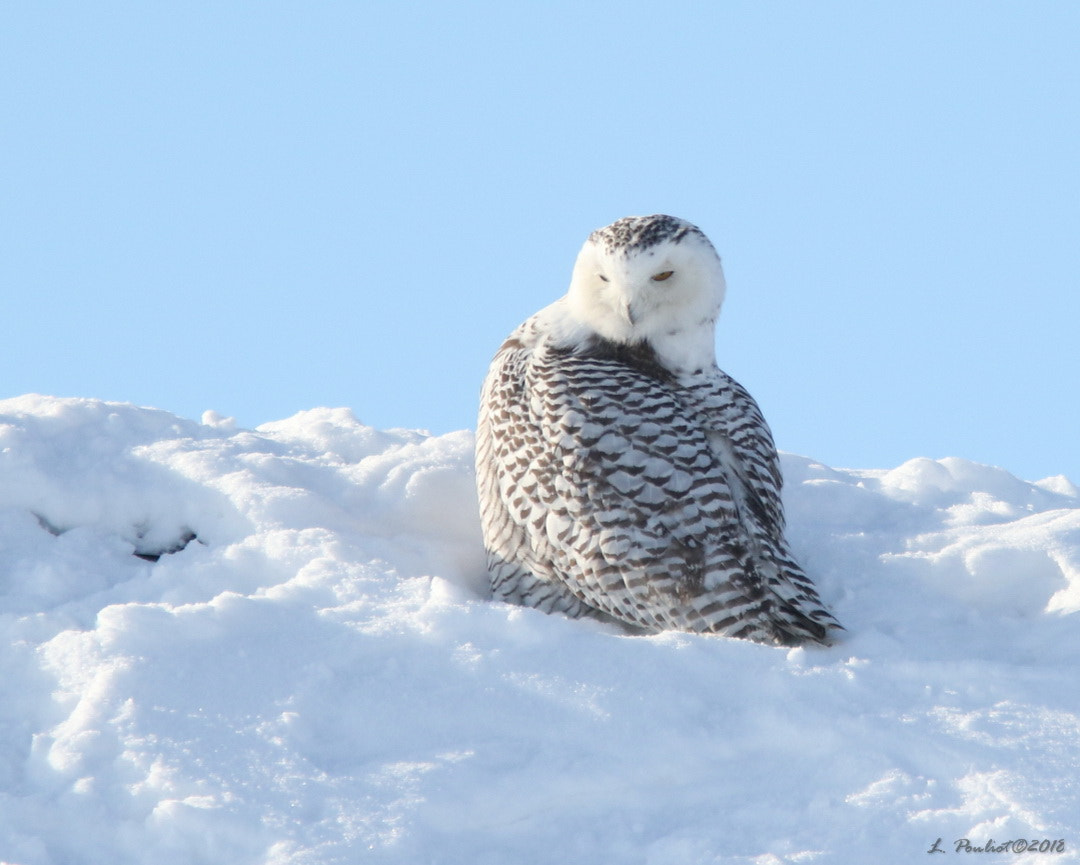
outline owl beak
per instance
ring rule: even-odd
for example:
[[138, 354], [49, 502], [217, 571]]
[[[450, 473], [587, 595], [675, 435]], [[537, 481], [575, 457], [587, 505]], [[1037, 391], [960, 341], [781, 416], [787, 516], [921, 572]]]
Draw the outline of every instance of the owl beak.
[[632, 326], [636, 325], [638, 319], [637, 318], [634, 312], [632, 303], [629, 301], [625, 301], [622, 306], [622, 314], [627, 323]]

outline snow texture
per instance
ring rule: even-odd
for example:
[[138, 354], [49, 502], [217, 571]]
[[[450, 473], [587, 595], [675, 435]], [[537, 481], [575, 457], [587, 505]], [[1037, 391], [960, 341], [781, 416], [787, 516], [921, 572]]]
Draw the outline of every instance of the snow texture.
[[200, 423], [125, 404], [28, 396], [0, 402], [0, 860], [21, 865], [248, 863], [642, 863], [907, 863], [923, 860], [936, 838], [953, 861], [955, 844], [1064, 839], [1064, 853], [981, 853], [979, 861], [1077, 862], [1080, 843], [1080, 497], [1063, 476], [1028, 484], [998, 469], [958, 459], [916, 459], [889, 471], [838, 470], [785, 454], [786, 500], [794, 549], [848, 631], [834, 648], [786, 650], [721, 638], [671, 633], [646, 638], [488, 600], [473, 485], [472, 434], [370, 429], [344, 409], [316, 409], [248, 431], [209, 411]]

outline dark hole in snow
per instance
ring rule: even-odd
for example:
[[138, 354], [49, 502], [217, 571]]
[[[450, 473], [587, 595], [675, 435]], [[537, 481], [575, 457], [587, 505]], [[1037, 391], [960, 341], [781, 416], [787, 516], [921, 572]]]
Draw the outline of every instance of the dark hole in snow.
[[198, 540], [196, 534], [190, 530], [185, 530], [176, 542], [166, 547], [158, 549], [140, 549], [137, 547], [133, 554], [137, 557], [150, 562], [157, 562], [162, 555], [172, 554], [184, 550], [192, 540]]
[[[193, 539], [203, 543], [192, 530], [185, 528], [175, 542], [163, 547], [140, 546], [139, 542], [145, 534], [145, 526], [138, 529], [133, 555], [146, 561], [157, 562], [164, 555], [176, 553], [186, 548]], [[41, 527], [46, 531], [55, 536], [59, 536], [65, 533], [68, 529], [57, 526], [43, 515], [36, 512], [32, 512]]]
[[58, 527], [41, 514], [34, 512], [32, 512], [41, 527], [46, 531], [55, 536], [60, 536], [65, 530]]

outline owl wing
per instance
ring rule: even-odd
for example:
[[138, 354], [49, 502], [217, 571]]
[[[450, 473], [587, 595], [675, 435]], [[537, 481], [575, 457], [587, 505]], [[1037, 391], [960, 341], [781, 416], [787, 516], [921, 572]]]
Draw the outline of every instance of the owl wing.
[[715, 369], [698, 383], [690, 385], [685, 391], [684, 399], [698, 414], [707, 431], [713, 450], [721, 457], [725, 471], [744, 493], [746, 506], [764, 531], [773, 536], [781, 536], [786, 525], [781, 497], [782, 477], [778, 456], [771, 432], [756, 402], [740, 384], [721, 370]]
[[777, 627], [795, 643], [809, 639], [828, 643], [831, 631], [843, 629], [822, 603], [815, 586], [792, 555], [785, 536], [785, 520], [781, 495], [782, 477], [778, 455], [769, 429], [756, 402], [742, 386], [724, 372], [714, 369], [706, 378], [686, 388], [685, 397], [703, 419], [714, 451], [718, 453], [723, 471], [730, 478], [743, 514], [742, 523], [751, 537], [753, 553], [750, 564], [776, 601], [771, 616]]
[[762, 639], [774, 601], [752, 566], [753, 543], [742, 521], [738, 496], [713, 447], [705, 417], [685, 399], [657, 363], [593, 348], [562, 350], [541, 344], [535, 351], [517, 350], [510, 340], [493, 365], [485, 395], [478, 441], [481, 497], [494, 519], [484, 518], [493, 583], [497, 597], [558, 610], [573, 602], [650, 631], [672, 629], [720, 633]]
[[780, 644], [822, 640], [837, 624], [786, 547], [779, 466], [772, 438], [756, 404], [745, 390], [718, 369], [699, 377], [689, 386], [680, 385], [649, 351], [595, 340], [562, 348], [532, 333], [528, 322], [498, 352], [485, 383], [477, 440], [478, 487], [494, 596], [571, 615], [600, 614], [652, 631], [672, 629], [718, 633]]
[[488, 567], [493, 595], [504, 601], [536, 607], [546, 612], [561, 612], [574, 617], [593, 614], [597, 611], [572, 592], [553, 565], [557, 552], [543, 531], [545, 502], [552, 502], [554, 485], [550, 455], [529, 401], [525, 398], [527, 373], [535, 340], [533, 320], [528, 321], [510, 336], [496, 355], [483, 384], [477, 428], [476, 451], [477, 492]]

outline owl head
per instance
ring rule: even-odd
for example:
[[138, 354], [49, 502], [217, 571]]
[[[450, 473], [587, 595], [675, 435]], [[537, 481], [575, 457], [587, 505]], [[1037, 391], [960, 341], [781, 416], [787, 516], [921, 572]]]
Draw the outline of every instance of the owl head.
[[667, 215], [626, 217], [592, 233], [578, 255], [567, 297], [572, 317], [604, 338], [619, 343], [647, 342], [676, 366], [701, 365], [703, 352], [713, 360], [715, 322], [724, 298], [725, 282], [719, 257], [709, 240], [695, 225]]

